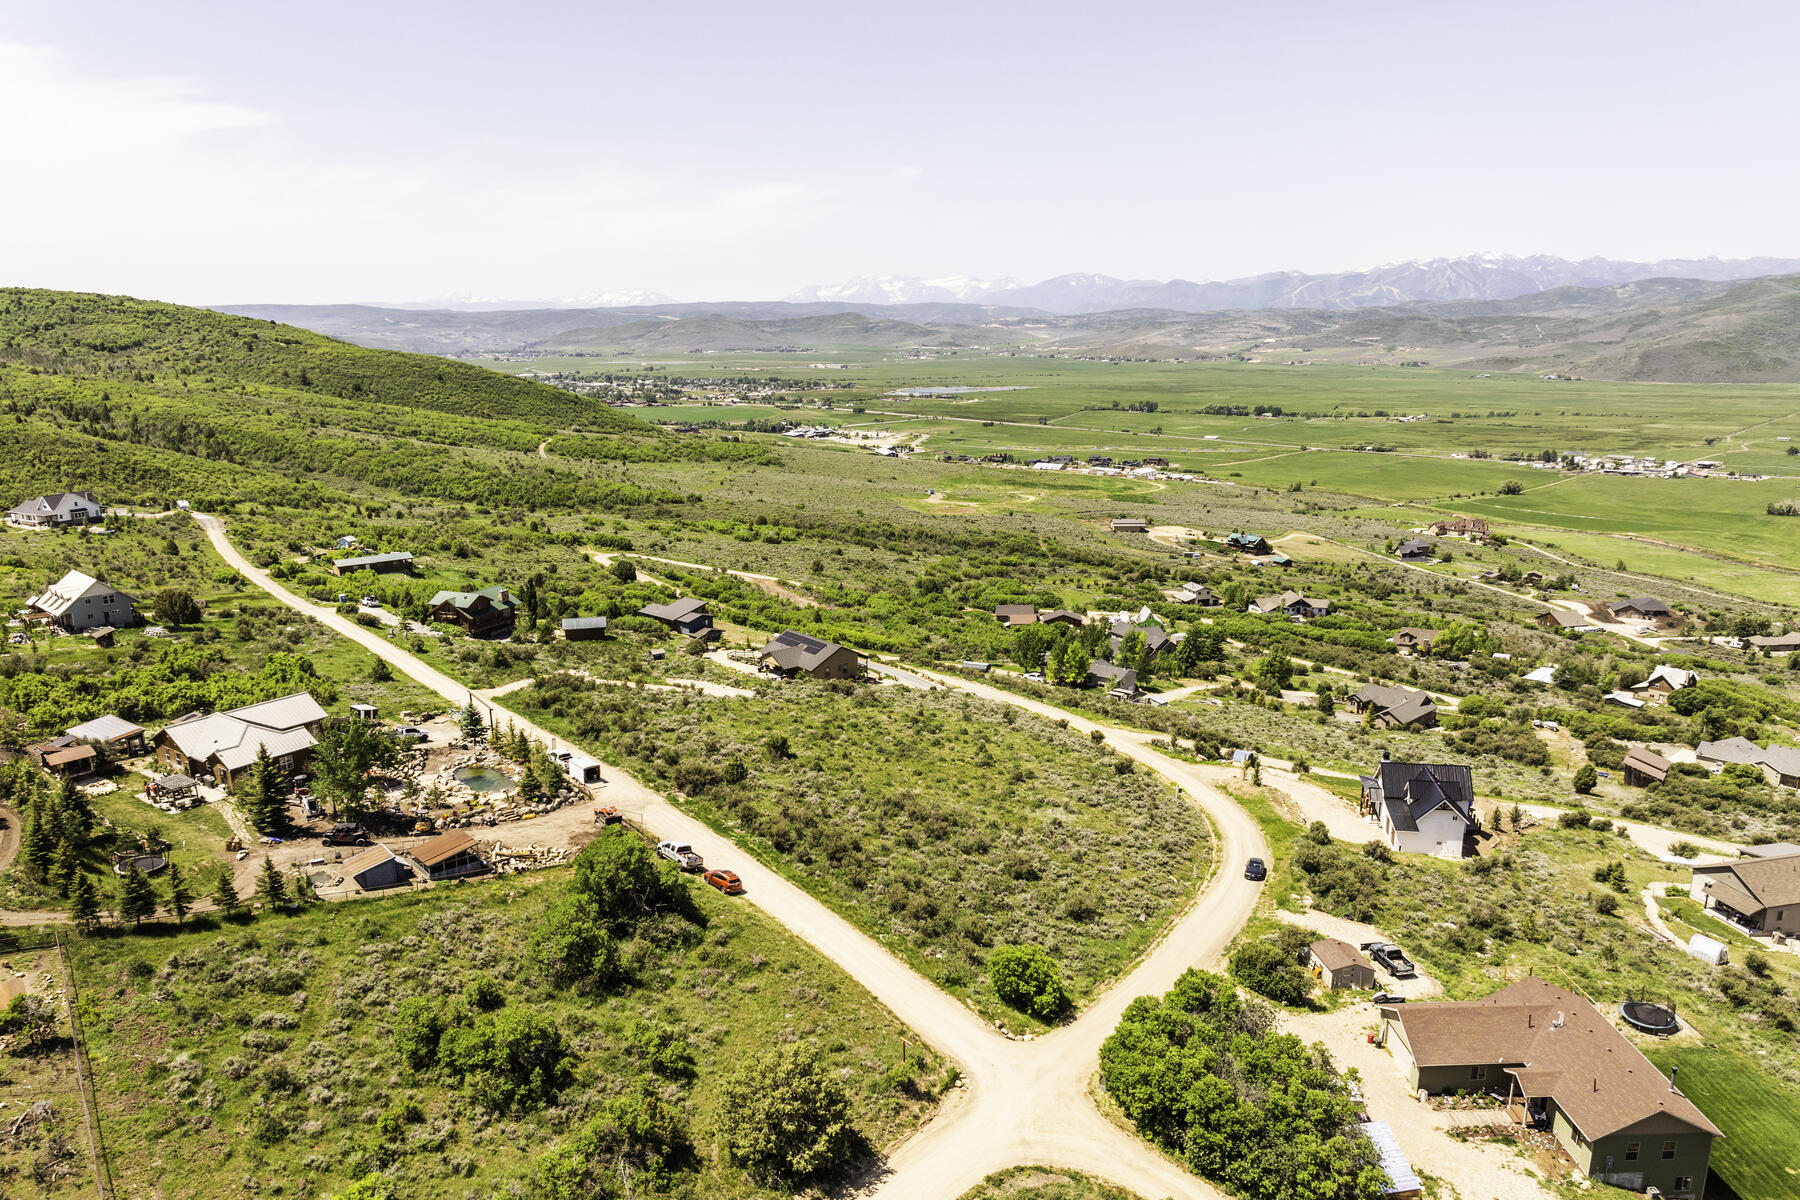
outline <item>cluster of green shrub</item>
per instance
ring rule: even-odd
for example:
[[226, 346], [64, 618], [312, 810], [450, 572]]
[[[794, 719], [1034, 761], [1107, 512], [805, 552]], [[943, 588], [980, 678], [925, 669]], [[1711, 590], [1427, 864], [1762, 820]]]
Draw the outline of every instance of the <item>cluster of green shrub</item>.
[[1243, 998], [1228, 981], [1199, 970], [1188, 970], [1165, 996], [1134, 999], [1100, 1052], [1101, 1078], [1108, 1093], [1144, 1136], [1197, 1173], [1251, 1200], [1377, 1200], [1387, 1183], [1375, 1147], [1356, 1128], [1361, 1106], [1321, 1045], [1308, 1046], [1294, 1035], [1277, 1033], [1275, 1012], [1261, 1001]]

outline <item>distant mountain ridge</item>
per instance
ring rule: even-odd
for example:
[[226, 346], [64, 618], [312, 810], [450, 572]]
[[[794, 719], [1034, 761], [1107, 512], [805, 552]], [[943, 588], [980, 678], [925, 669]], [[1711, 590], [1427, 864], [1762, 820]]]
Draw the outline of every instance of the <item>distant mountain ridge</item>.
[[1332, 309], [1382, 307], [1419, 302], [1466, 300], [1505, 300], [1563, 287], [1593, 288], [1657, 278], [1678, 278], [1717, 282], [1800, 272], [1800, 259], [1760, 258], [1725, 260], [1714, 258], [1638, 262], [1593, 258], [1574, 261], [1548, 255], [1482, 255], [1398, 262], [1361, 271], [1319, 274], [1275, 272], [1215, 282], [1124, 280], [1101, 274], [1066, 274], [1026, 286], [1002, 280], [992, 285], [964, 277], [928, 280], [902, 276], [859, 277], [843, 284], [811, 287], [787, 297], [794, 302], [829, 300], [868, 303], [905, 303], [952, 300], [1070, 315], [1140, 309], [1199, 312], [1275, 309]]

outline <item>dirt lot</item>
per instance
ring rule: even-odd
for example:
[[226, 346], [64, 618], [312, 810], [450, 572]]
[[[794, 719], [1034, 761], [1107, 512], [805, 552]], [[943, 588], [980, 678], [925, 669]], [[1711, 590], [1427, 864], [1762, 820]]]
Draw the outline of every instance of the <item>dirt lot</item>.
[[1357, 1004], [1326, 1014], [1284, 1014], [1283, 1027], [1309, 1042], [1323, 1042], [1340, 1068], [1356, 1068], [1371, 1118], [1387, 1122], [1416, 1172], [1445, 1180], [1455, 1189], [1448, 1194], [1471, 1200], [1547, 1200], [1554, 1195], [1525, 1154], [1507, 1145], [1455, 1138], [1448, 1131], [1460, 1114], [1440, 1111], [1415, 1099], [1397, 1063], [1387, 1050], [1370, 1043], [1367, 1036], [1378, 1026], [1374, 1010], [1367, 1004]]

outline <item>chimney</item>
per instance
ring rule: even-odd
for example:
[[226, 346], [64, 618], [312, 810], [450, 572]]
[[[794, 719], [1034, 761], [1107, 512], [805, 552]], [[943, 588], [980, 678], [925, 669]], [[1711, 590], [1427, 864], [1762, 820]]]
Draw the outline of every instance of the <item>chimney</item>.
[[1676, 1077], [1680, 1068], [1676, 1066], [1670, 1069], [1669, 1090], [1676, 1093]]
[[1390, 761], [1390, 753], [1388, 749], [1384, 748], [1381, 752], [1381, 761], [1386, 762]]

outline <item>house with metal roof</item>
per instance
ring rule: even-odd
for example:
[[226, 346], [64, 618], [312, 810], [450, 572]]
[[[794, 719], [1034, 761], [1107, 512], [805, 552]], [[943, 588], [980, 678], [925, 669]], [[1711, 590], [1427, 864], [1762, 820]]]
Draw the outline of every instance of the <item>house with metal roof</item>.
[[332, 565], [334, 573], [340, 576], [360, 570], [367, 570], [377, 573], [399, 573], [410, 574], [414, 567], [414, 555], [407, 550], [358, 556], [335, 560]]
[[305, 771], [326, 714], [310, 694], [302, 692], [280, 698], [214, 714], [193, 713], [172, 722], [156, 734], [152, 744], [156, 761], [167, 772], [195, 776], [212, 775], [222, 787], [233, 788], [236, 780], [264, 749], [279, 768], [286, 773]]
[[57, 582], [26, 602], [32, 619], [49, 622], [69, 631], [82, 631], [108, 626], [116, 629], [136, 625], [138, 621], [132, 597], [84, 572], [71, 570]]
[[1242, 553], [1256, 555], [1267, 555], [1272, 553], [1272, 545], [1261, 535], [1243, 532], [1234, 532], [1226, 536], [1223, 543], [1226, 549]]
[[1470, 768], [1463, 765], [1399, 763], [1386, 759], [1386, 752], [1375, 776], [1361, 777], [1365, 810], [1375, 817], [1390, 848], [1398, 852], [1424, 854], [1451, 860], [1463, 859], [1469, 836], [1478, 828], [1473, 808], [1474, 795]]
[[65, 734], [81, 742], [89, 742], [106, 747], [110, 754], [130, 754], [143, 753], [145, 729], [114, 714], [107, 714], [65, 729]]
[[90, 491], [50, 493], [29, 499], [9, 510], [7, 517], [8, 523], [25, 528], [54, 528], [72, 525], [83, 525], [102, 519], [103, 508]]
[[1391, 1053], [1413, 1089], [1436, 1094], [1471, 1091], [1499, 1095], [1531, 1125], [1549, 1132], [1574, 1166], [1598, 1183], [1638, 1192], [1653, 1188], [1672, 1200], [1696, 1200], [1705, 1193], [1711, 1150], [1722, 1132], [1586, 998], [1535, 977], [1525, 977], [1479, 1000], [1418, 1002], [1380, 1005], [1381, 1029], [1378, 1039]]
[[858, 679], [864, 674], [866, 660], [863, 656], [843, 646], [789, 629], [777, 634], [764, 646], [759, 655], [759, 662], [763, 669], [787, 677], [804, 674], [816, 679]]
[[608, 618], [604, 616], [578, 617], [564, 618], [561, 622], [561, 630], [565, 639], [569, 641], [586, 640], [595, 640], [605, 637], [608, 627]]

